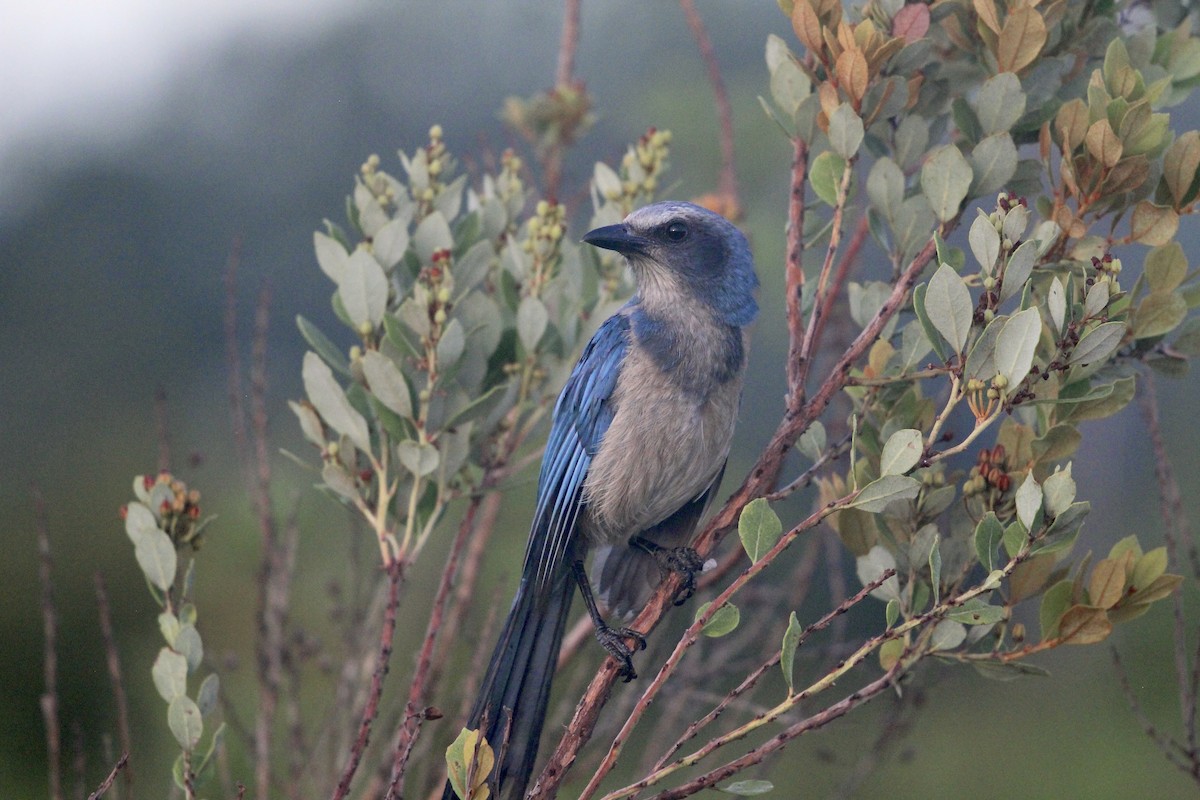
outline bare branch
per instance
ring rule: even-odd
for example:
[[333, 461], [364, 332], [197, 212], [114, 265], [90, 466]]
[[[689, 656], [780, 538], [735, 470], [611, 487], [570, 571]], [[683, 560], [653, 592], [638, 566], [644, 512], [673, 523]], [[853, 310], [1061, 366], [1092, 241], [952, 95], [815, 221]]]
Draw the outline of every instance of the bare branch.
[[126, 800], [133, 800], [133, 767], [127, 763], [128, 755], [132, 750], [131, 733], [128, 702], [123, 680], [121, 664], [117, 648], [112, 624], [108, 594], [105, 581], [101, 572], [97, 571], [93, 574], [99, 621], [106, 657], [106, 663], [116, 703], [118, 735], [124, 754], [117, 768], [124, 767], [123, 778]]
[[48, 531], [45, 500], [38, 486], [34, 485], [31, 490], [35, 508], [36, 531], [39, 555], [39, 577], [41, 585], [41, 603], [43, 622], [43, 671], [44, 687], [40, 702], [46, 733], [48, 765], [49, 797], [53, 800], [63, 800], [61, 780], [61, 731], [58, 714], [59, 700], [57, 681], [57, 655], [58, 619], [52, 575], [53, 564]]
[[108, 790], [113, 785], [118, 773], [124, 770], [128, 770], [129, 753], [125, 752], [121, 756], [108, 775], [97, 788], [88, 796], [88, 800], [99, 800]]
[[694, 0], [680, 0], [680, 5], [697, 44], [700, 55], [705, 65], [718, 114], [719, 128], [719, 142], [721, 154], [721, 168], [718, 183], [718, 192], [732, 210], [731, 216], [737, 216], [741, 207], [738, 195], [732, 108], [711, 41], [700, 16], [695, 7]]

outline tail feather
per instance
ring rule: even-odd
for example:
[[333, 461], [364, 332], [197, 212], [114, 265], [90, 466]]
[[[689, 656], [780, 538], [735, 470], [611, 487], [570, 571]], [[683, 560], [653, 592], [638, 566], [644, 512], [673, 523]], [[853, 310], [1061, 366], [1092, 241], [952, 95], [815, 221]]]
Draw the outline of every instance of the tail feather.
[[[561, 567], [540, 592], [534, 590], [529, 581], [523, 580], [501, 633], [467, 724], [468, 729], [478, 729], [482, 722], [484, 736], [498, 756], [490, 781], [497, 800], [516, 800], [523, 797], [535, 764], [540, 737], [548, 705], [551, 686], [575, 588], [570, 570]], [[456, 796], [448, 783], [442, 798], [450, 800]]]

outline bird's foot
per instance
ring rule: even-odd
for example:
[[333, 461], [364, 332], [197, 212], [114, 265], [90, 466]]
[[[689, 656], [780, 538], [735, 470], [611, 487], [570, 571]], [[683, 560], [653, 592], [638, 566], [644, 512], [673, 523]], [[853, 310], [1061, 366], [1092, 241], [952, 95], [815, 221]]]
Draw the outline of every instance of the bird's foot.
[[[596, 637], [599, 642], [619, 665], [619, 672], [625, 683], [637, 677], [631, 658], [633, 653], [646, 648], [646, 641], [644, 635], [633, 629], [624, 627], [616, 628], [604, 624], [596, 628]], [[634, 641], [635, 645], [631, 648], [625, 643], [626, 638]]]
[[634, 543], [653, 557], [663, 572], [673, 572], [682, 575], [682, 582], [672, 599], [675, 606], [681, 605], [693, 595], [697, 586], [696, 576], [703, 571], [704, 561], [694, 549], [688, 546], [669, 548], [660, 546], [650, 540], [639, 538]]

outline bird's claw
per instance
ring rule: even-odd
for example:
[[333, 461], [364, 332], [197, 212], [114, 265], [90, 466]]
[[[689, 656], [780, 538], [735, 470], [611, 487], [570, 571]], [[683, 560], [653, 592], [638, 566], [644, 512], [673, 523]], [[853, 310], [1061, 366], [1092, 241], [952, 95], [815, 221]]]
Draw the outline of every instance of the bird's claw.
[[674, 606], [679, 606], [686, 602], [694, 593], [697, 586], [696, 575], [703, 571], [704, 562], [692, 547], [679, 547], [660, 550], [656, 554], [660, 565], [663, 569], [680, 574], [682, 582], [672, 598]]
[[[643, 634], [630, 628], [614, 628], [606, 625], [597, 629], [596, 634], [597, 639], [619, 666], [619, 672], [624, 682], [629, 682], [638, 676], [634, 669], [631, 657], [633, 653], [646, 648], [646, 640]], [[625, 639], [632, 639], [635, 643], [632, 649], [625, 643]]]

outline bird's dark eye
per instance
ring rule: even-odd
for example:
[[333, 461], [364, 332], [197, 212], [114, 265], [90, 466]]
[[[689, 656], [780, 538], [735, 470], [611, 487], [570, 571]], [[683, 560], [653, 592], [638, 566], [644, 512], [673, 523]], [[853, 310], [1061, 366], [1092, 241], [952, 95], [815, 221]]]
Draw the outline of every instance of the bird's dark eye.
[[687, 238], [688, 234], [688, 228], [686, 224], [680, 221], [673, 221], [666, 226], [665, 233], [667, 238], [674, 242], [680, 242]]

